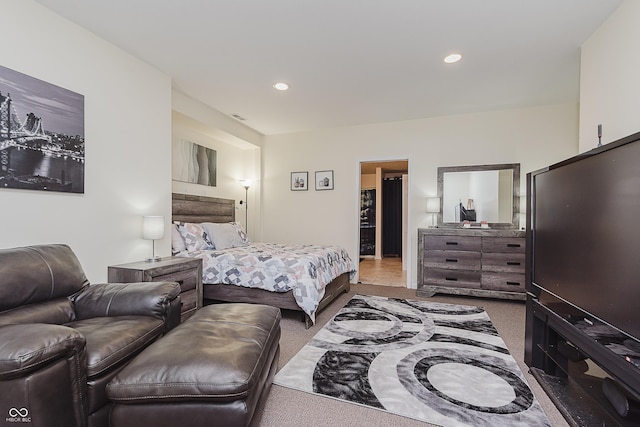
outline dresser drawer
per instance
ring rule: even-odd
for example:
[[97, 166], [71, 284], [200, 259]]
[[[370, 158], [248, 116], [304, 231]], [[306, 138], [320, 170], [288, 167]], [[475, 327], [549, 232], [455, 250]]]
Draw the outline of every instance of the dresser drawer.
[[424, 250], [443, 250], [466, 251], [481, 251], [482, 243], [481, 237], [471, 236], [426, 236], [424, 240]]
[[482, 289], [504, 291], [525, 293], [525, 278], [524, 274], [510, 273], [505, 273], [483, 272], [482, 275]]
[[154, 276], [152, 276], [151, 281], [168, 281], [180, 283], [179, 284], [181, 288], [181, 293], [196, 288], [197, 275], [198, 273], [196, 268], [192, 269]]
[[195, 289], [189, 291], [183, 292], [180, 295], [182, 306], [182, 312], [188, 311], [196, 308], [197, 304], [197, 293]]
[[482, 237], [482, 251], [486, 253], [518, 253], [525, 254], [525, 238], [499, 237]]
[[451, 269], [462, 270], [480, 270], [481, 266], [481, 256], [480, 252], [464, 251], [453, 251], [431, 250], [426, 250], [424, 257], [424, 267], [431, 268]]
[[476, 271], [430, 268], [424, 270], [425, 285], [431, 285], [446, 286], [468, 288], [481, 288], [481, 271]]
[[525, 255], [517, 253], [482, 253], [482, 271], [501, 272], [520, 273], [524, 273], [525, 263]]

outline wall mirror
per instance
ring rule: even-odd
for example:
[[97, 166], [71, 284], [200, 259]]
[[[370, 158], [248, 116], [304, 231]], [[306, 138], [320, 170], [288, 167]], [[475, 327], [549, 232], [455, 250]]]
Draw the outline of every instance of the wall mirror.
[[442, 202], [441, 210], [438, 216], [438, 225], [442, 227], [460, 227], [463, 220], [469, 220], [474, 226], [479, 225], [481, 221], [486, 221], [490, 227], [503, 229], [518, 228], [519, 216], [520, 163], [507, 164], [443, 167], [438, 167], [438, 196]]

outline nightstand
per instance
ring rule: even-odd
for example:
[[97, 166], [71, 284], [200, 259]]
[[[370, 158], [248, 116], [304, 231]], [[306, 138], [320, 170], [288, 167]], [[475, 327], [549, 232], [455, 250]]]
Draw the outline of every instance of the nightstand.
[[168, 281], [180, 283], [181, 291], [180, 297], [182, 302], [181, 321], [187, 320], [197, 309], [202, 307], [203, 303], [202, 282], [202, 260], [198, 258], [172, 257], [165, 257], [158, 261], [150, 262], [143, 261], [117, 265], [108, 267], [108, 283], [123, 283], [156, 281]]

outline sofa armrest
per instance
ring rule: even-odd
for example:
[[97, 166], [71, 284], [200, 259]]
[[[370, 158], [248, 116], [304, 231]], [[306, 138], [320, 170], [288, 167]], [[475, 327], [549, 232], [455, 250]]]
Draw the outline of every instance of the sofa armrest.
[[129, 315], [144, 315], [166, 320], [170, 315], [170, 308], [174, 305], [181, 291], [179, 284], [175, 282], [139, 282], [137, 283], [105, 283], [88, 286], [74, 298], [76, 318], [80, 320], [98, 317], [103, 317]]
[[13, 324], [0, 326], [0, 381], [27, 375], [31, 372], [35, 371], [57, 359], [67, 358], [77, 355], [78, 359], [85, 357], [85, 339], [78, 331], [62, 325], [40, 324]]

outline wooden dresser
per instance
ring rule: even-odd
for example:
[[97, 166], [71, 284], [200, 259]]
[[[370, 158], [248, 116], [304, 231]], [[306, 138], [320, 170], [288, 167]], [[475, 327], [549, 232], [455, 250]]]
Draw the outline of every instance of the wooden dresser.
[[418, 272], [417, 295], [427, 297], [440, 293], [467, 295], [496, 298], [526, 300], [524, 271], [525, 267], [525, 232], [517, 230], [445, 228], [418, 229]]

